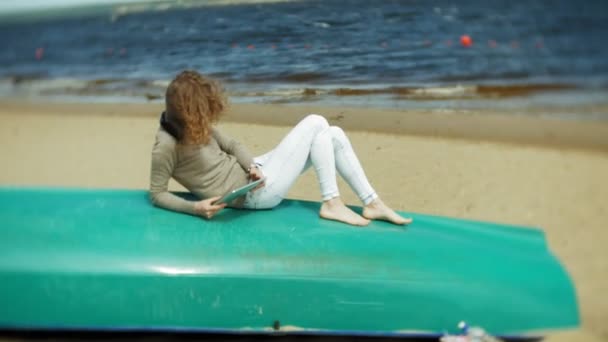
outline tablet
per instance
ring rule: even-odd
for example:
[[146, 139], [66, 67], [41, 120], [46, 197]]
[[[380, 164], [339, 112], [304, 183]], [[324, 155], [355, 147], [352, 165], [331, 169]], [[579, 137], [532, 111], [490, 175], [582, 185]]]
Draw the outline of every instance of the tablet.
[[224, 195], [222, 198], [215, 202], [213, 203], [216, 204], [229, 203], [231, 202], [238, 197], [245, 195], [248, 192], [252, 190], [266, 179], [264, 178], [257, 180], [249, 183], [244, 186], [241, 187], [233, 190]]

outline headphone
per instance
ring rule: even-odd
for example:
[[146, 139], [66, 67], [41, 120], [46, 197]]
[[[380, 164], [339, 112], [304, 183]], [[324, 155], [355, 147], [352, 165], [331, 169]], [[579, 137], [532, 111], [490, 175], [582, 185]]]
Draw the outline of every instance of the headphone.
[[177, 140], [179, 141], [183, 136], [183, 131], [182, 127], [178, 124], [174, 122], [167, 119], [167, 115], [166, 112], [162, 112], [160, 119], [160, 124], [163, 128], [166, 131], [171, 135]]

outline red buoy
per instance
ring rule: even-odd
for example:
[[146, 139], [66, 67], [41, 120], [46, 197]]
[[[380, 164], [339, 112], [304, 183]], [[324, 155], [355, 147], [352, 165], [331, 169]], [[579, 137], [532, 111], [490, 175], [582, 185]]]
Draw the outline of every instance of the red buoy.
[[35, 50], [35, 57], [37, 60], [41, 60], [43, 58], [44, 54], [44, 48], [40, 47]]
[[463, 47], [471, 47], [473, 44], [473, 42], [470, 36], [466, 35], [462, 35], [460, 38], [460, 42]]

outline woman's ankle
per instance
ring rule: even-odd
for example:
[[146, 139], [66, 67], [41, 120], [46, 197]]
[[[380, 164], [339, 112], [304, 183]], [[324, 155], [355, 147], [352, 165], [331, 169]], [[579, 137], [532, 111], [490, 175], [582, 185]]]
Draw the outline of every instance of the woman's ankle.
[[367, 204], [364, 205], [364, 208], [379, 208], [385, 206], [384, 202], [379, 198], [381, 197], [377, 197]]
[[412, 222], [412, 219], [403, 217], [389, 207], [383, 202], [378, 197], [376, 199], [364, 207], [362, 215], [365, 218], [372, 220], [382, 220], [390, 222], [395, 224], [402, 225], [408, 224]]
[[328, 200], [324, 201], [320, 209], [319, 213], [322, 218], [332, 220], [340, 221], [349, 224], [359, 226], [364, 226], [369, 224], [369, 220], [347, 207], [340, 197], [335, 197]]
[[329, 199], [323, 201], [323, 205], [324, 205], [328, 207], [343, 206], [345, 205], [340, 196], [336, 196]]

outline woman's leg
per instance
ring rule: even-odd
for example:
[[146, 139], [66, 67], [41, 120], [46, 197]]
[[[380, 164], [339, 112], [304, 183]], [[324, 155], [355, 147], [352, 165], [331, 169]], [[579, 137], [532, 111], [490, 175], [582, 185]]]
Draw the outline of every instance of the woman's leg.
[[342, 129], [332, 125], [328, 130], [332, 138], [332, 142], [336, 161], [336, 167], [341, 176], [349, 185], [365, 205], [363, 213], [364, 217], [370, 219], [379, 219], [388, 221], [397, 224], [406, 224], [411, 223], [411, 219], [405, 219], [396, 213], [382, 202], [370, 184], [356, 155], [349, 140]]
[[378, 197], [375, 191], [370, 184], [356, 155], [349, 140], [342, 129], [336, 126], [331, 126], [329, 130], [332, 140], [336, 162], [336, 167], [340, 175], [349, 185], [362, 202], [366, 205], [370, 203]]
[[281, 202], [299, 175], [310, 165], [314, 166], [319, 182], [324, 203], [320, 215], [325, 218], [337, 220], [356, 225], [366, 225], [369, 221], [350, 210], [341, 202], [337, 185], [334, 152], [331, 135], [328, 129], [329, 125], [325, 119], [318, 115], [309, 115], [294, 127], [275, 149], [264, 155], [254, 159], [262, 164], [262, 171], [266, 178], [265, 187], [249, 194], [245, 202], [246, 207], [254, 209], [265, 209], [274, 207]]

